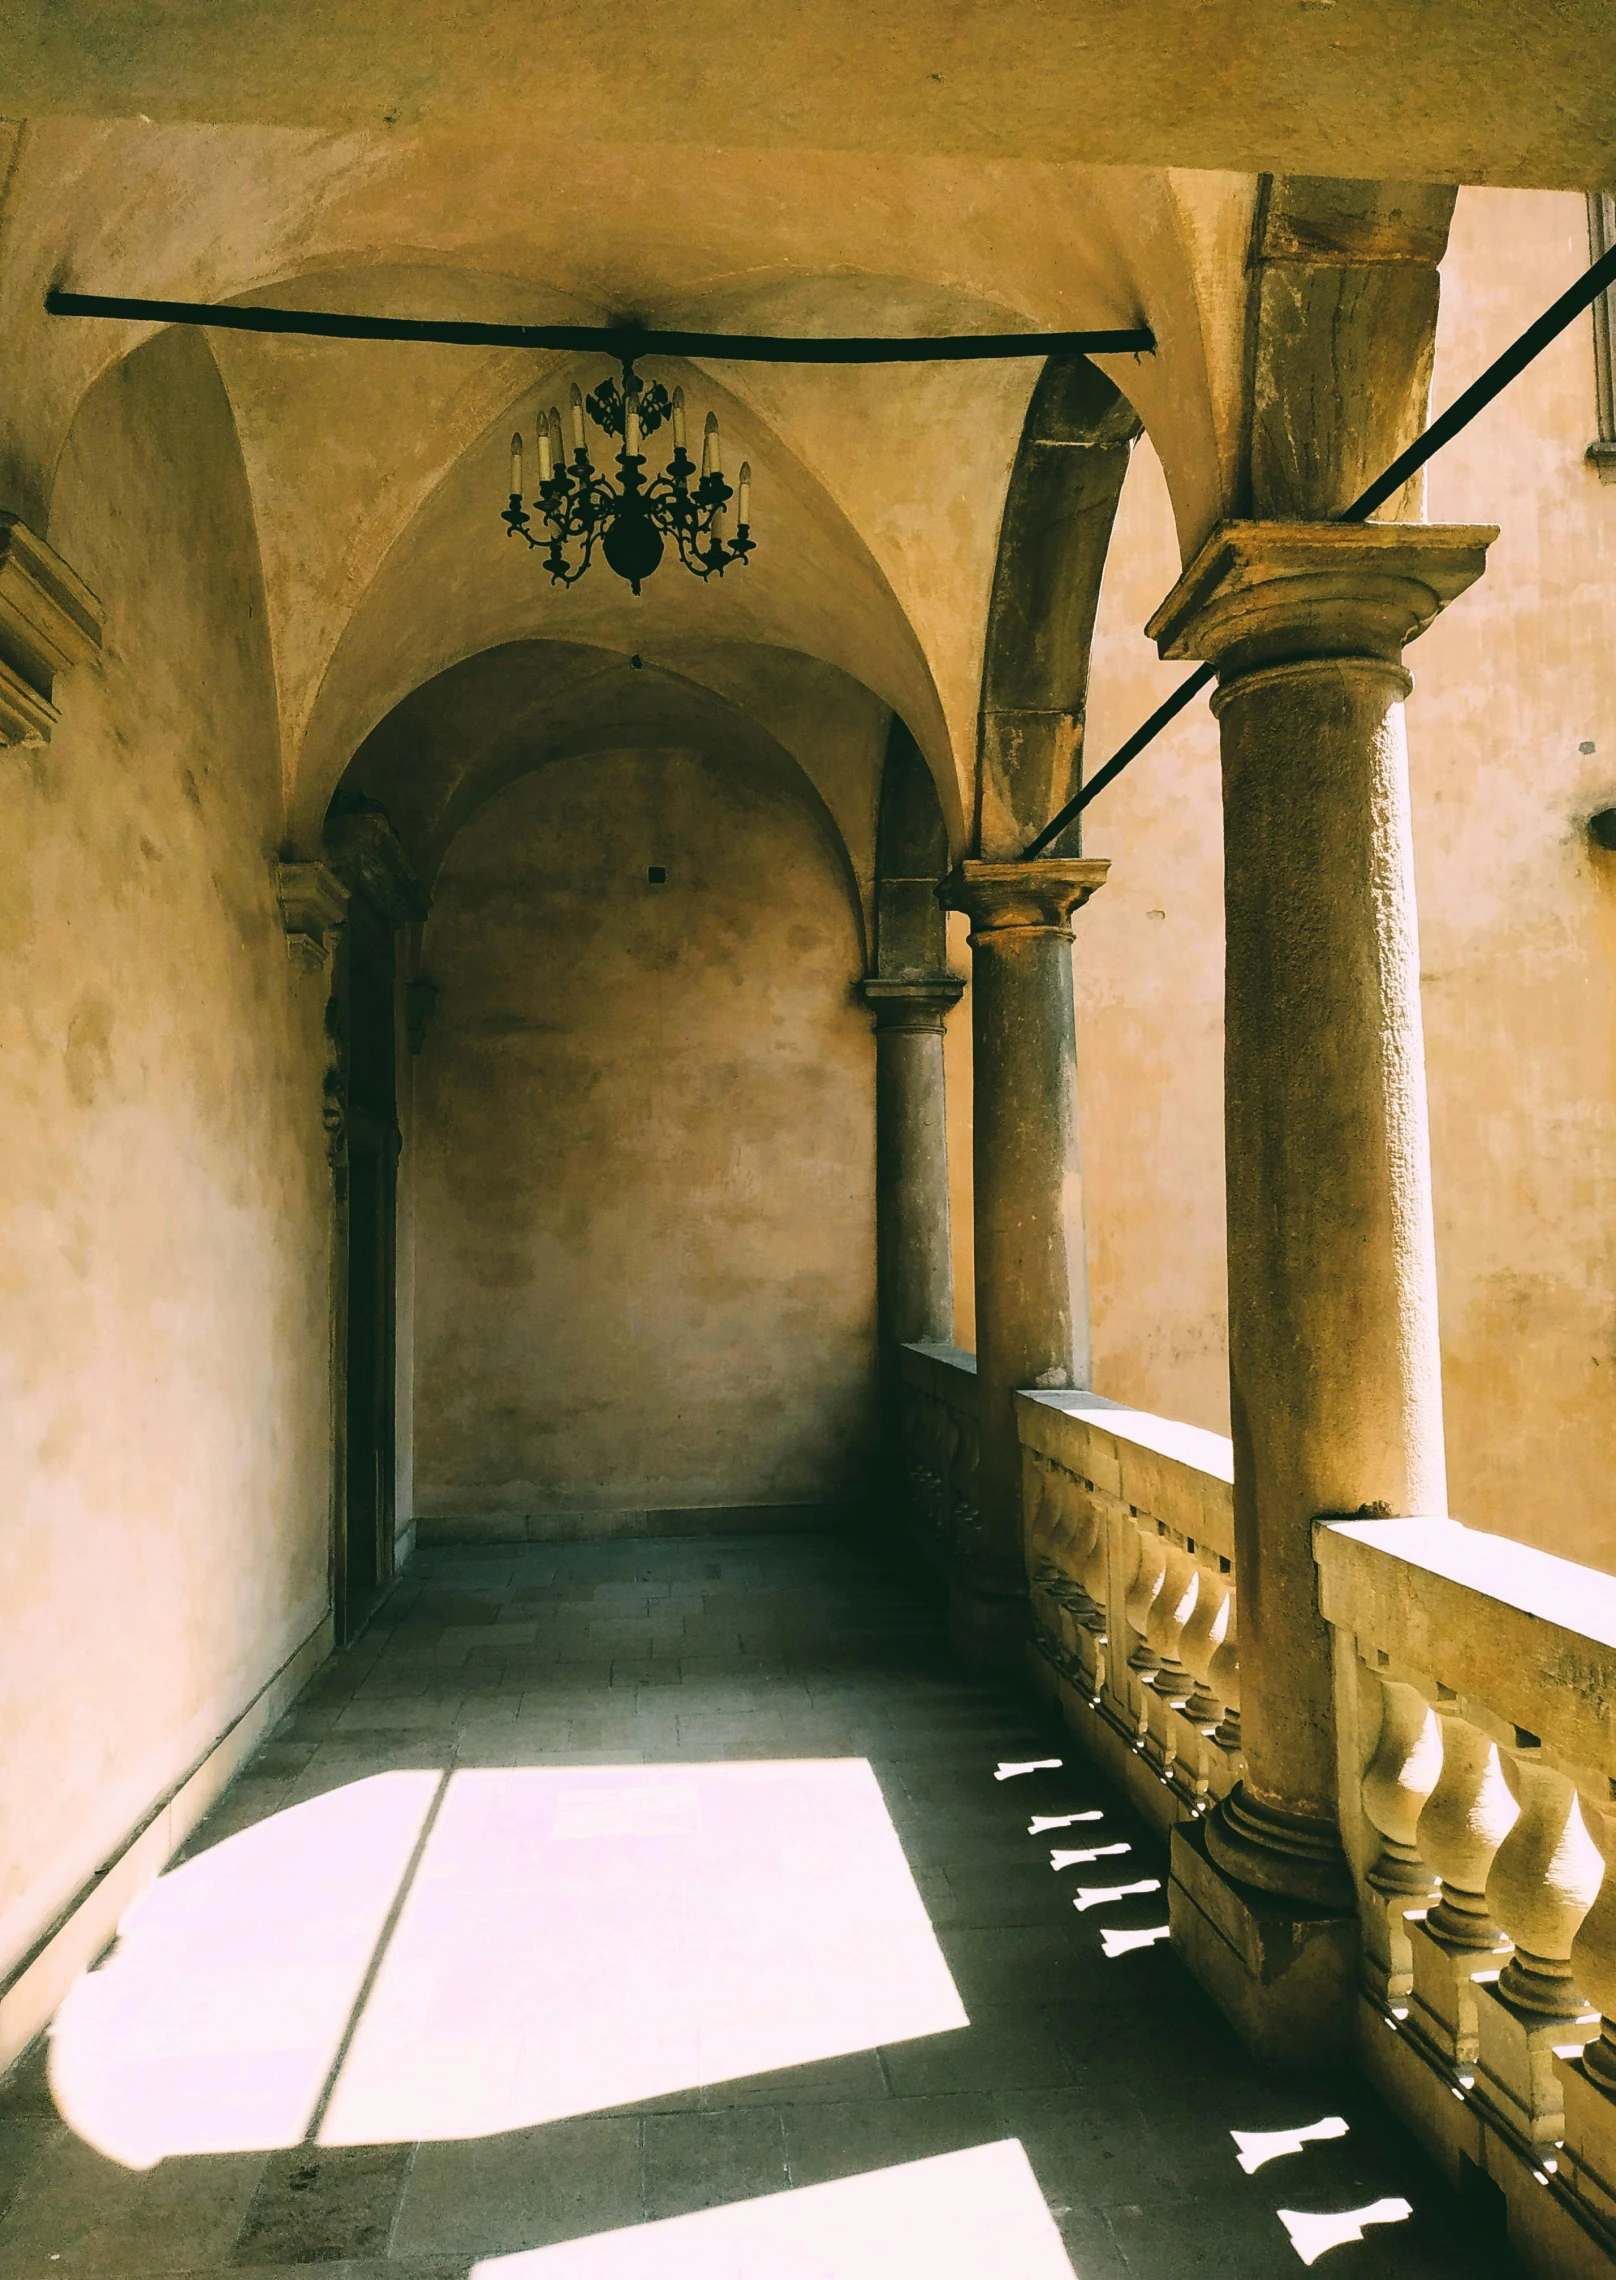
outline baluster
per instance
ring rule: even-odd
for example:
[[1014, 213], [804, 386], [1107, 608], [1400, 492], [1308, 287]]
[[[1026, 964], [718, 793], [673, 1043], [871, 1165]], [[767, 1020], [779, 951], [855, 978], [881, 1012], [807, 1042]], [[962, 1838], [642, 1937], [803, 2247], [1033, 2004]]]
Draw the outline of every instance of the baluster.
[[1486, 1906], [1515, 1948], [1495, 1982], [1475, 1981], [1479, 2035], [1476, 2087], [1487, 2103], [1532, 2146], [1545, 2153], [1564, 2133], [1563, 2091], [1554, 2060], [1555, 2047], [1586, 2043], [1599, 2023], [1575, 1983], [1570, 1960], [1572, 1940], [1598, 1893], [1604, 1862], [1586, 1831], [1572, 1781], [1542, 1760], [1536, 1742], [1524, 1738], [1508, 1756], [1520, 1812], [1494, 1857], [1485, 1888]]
[[1406, 1922], [1412, 1955], [1411, 2026], [1443, 2065], [1465, 2075], [1475, 2067], [1478, 2049], [1477, 2006], [1473, 1981], [1508, 1957], [1510, 1943], [1490, 1916], [1484, 1890], [1496, 1854], [1520, 1811], [1505, 1780], [1495, 1743], [1461, 1716], [1449, 1698], [1435, 1704], [1442, 1749], [1441, 1771], [1416, 1825], [1415, 1846], [1438, 1879], [1440, 1898], [1423, 1919]]
[[1564, 2145], [1559, 2164], [1560, 2174], [1583, 2201], [1594, 2208], [1607, 2225], [1616, 2224], [1616, 1873], [1616, 1818], [1607, 1781], [1596, 1795], [1583, 1790], [1583, 1818], [1607, 1866], [1597, 1897], [1572, 1942], [1571, 1958], [1575, 1979], [1601, 2014], [1600, 2031], [1575, 2058], [1558, 2062], [1564, 2098]]
[[1212, 1658], [1208, 1688], [1223, 1702], [1223, 1713], [1210, 1738], [1230, 1760], [1230, 1781], [1234, 1778], [1233, 1761], [1239, 1757], [1243, 1746], [1240, 1722], [1240, 1674], [1238, 1644], [1238, 1592], [1231, 1587], [1227, 1603], [1227, 1614], [1223, 1637]]
[[1126, 1661], [1127, 1676], [1123, 1678], [1125, 1725], [1134, 1744], [1142, 1749], [1148, 1729], [1148, 1691], [1145, 1682], [1158, 1661], [1146, 1635], [1151, 1608], [1162, 1587], [1166, 1570], [1166, 1547], [1155, 1531], [1142, 1525], [1137, 1514], [1130, 1511], [1126, 1525], [1136, 1550], [1124, 1597], [1125, 1644], [1131, 1642]]
[[933, 1511], [933, 1539], [938, 1555], [946, 1557], [951, 1534], [954, 1496], [954, 1475], [958, 1438], [954, 1417], [946, 1404], [936, 1400], [934, 1406], [933, 1440], [937, 1483]]
[[1442, 1769], [1442, 1733], [1435, 1714], [1415, 1687], [1375, 1675], [1381, 1702], [1380, 1732], [1360, 1786], [1364, 1816], [1380, 1840], [1379, 1851], [1365, 1878], [1363, 1972], [1369, 1994], [1383, 2010], [1402, 2009], [1412, 1985], [1413, 1955], [1405, 1918], [1412, 1907], [1426, 1908], [1438, 1898], [1436, 1877], [1419, 1852], [1417, 1831], [1423, 1808], [1436, 1786]]
[[1109, 1584], [1108, 1531], [1098, 1493], [1087, 1483], [1087, 1506], [1092, 1518], [1092, 1528], [1079, 1578], [1088, 1602], [1088, 1611], [1084, 1619], [1087, 1628], [1099, 1637], [1106, 1633]]
[[1048, 1462], [1034, 1451], [1023, 1448], [1023, 1535], [1024, 1557], [1029, 1577], [1037, 1581], [1051, 1580], [1060, 1573], [1056, 1549], [1059, 1517], [1052, 1470]]
[[1193, 1683], [1189, 1698], [1177, 1709], [1178, 1762], [1189, 1771], [1197, 1799], [1204, 1801], [1212, 1790], [1214, 1769], [1218, 1756], [1212, 1742], [1223, 1713], [1223, 1703], [1213, 1689], [1213, 1664], [1225, 1637], [1230, 1616], [1231, 1596], [1229, 1580], [1217, 1566], [1201, 1561], [1194, 1607], [1178, 1645], [1180, 1658]]
[[1147, 1632], [1150, 1610], [1162, 1587], [1166, 1571], [1166, 1545], [1153, 1529], [1145, 1530], [1136, 1515], [1130, 1515], [1130, 1526], [1137, 1543], [1137, 1559], [1125, 1596], [1125, 1610], [1129, 1632], [1135, 1642], [1128, 1656], [1128, 1668], [1144, 1674], [1155, 1668], [1157, 1657], [1148, 1642]]
[[979, 1549], [980, 1521], [978, 1478], [979, 1443], [975, 1419], [955, 1414], [956, 1451], [954, 1477], [955, 1490], [951, 1544], [955, 1553], [969, 1557]]
[[1193, 1680], [1179, 1657], [1183, 1631], [1194, 1610], [1200, 1582], [1200, 1570], [1192, 1554], [1172, 1540], [1158, 1537], [1164, 1556], [1163, 1578], [1146, 1617], [1146, 1638], [1157, 1665], [1148, 1675], [1149, 1692], [1144, 1696], [1147, 1759], [1158, 1773], [1170, 1780], [1176, 1756], [1175, 1713], [1193, 1693]]
[[1194, 1683], [1182, 1713], [1189, 1722], [1206, 1733], [1217, 1727], [1225, 1707], [1215, 1684], [1214, 1664], [1228, 1632], [1232, 1606], [1232, 1593], [1228, 1578], [1214, 1568], [1202, 1565], [1194, 1608], [1181, 1636], [1179, 1654]]

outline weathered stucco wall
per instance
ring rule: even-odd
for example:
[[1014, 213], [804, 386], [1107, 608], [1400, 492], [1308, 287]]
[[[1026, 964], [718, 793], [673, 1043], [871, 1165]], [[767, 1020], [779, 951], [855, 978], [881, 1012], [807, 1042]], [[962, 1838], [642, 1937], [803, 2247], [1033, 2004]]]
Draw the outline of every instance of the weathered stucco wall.
[[5, 1650], [0, 1659], [0, 1970], [13, 1961], [322, 1619], [327, 1600], [328, 1183], [318, 1118], [321, 988], [292, 975], [269, 869], [282, 818], [269, 662], [247, 497], [224, 393], [200, 340], [169, 335], [106, 377], [83, 407], [59, 472], [48, 536], [107, 606], [105, 658], [57, 684], [64, 717], [49, 748], [3, 752], [7, 850], [0, 872], [0, 1070], [3, 1076], [0, 1476], [7, 1488], [0, 1561]]
[[442, 994], [415, 1075], [416, 1496], [422, 1518], [511, 1525], [511, 1515], [606, 1514], [680, 1507], [822, 1502], [858, 1488], [874, 1424], [873, 1036], [851, 988], [861, 972], [858, 930], [844, 875], [806, 808], [742, 772], [687, 751], [605, 753], [536, 770], [481, 808], [449, 851], [425, 934], [425, 961]]
[[[1616, 801], [1616, 493], [1584, 459], [1596, 422], [1591, 322], [1585, 316], [1431, 467], [1428, 509], [1434, 521], [1494, 520], [1502, 527], [1484, 579], [1415, 648], [1409, 718], [1452, 1510], [1465, 1520], [1616, 1570], [1616, 1491], [1609, 1460], [1616, 1381], [1616, 859], [1589, 846], [1587, 817]], [[1584, 199], [1549, 193], [1474, 191], [1460, 195], [1446, 268], [1434, 398], [1438, 410], [1588, 265]]]

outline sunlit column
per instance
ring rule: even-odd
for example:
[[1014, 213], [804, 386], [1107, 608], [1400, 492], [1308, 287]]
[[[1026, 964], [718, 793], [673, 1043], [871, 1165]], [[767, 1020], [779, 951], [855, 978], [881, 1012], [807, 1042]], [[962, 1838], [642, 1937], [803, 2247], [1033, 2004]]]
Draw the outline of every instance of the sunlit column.
[[1403, 701], [1411, 685], [1401, 649], [1482, 572], [1492, 529], [1242, 521], [1215, 530], [1149, 626], [1164, 656], [1216, 661], [1223, 764], [1226, 920], [1226, 1113], [1230, 1366], [1245, 1778], [1206, 1827], [1207, 1853], [1237, 1883], [1347, 1910], [1355, 1897], [1338, 1833], [1329, 1633], [1320, 1613], [1310, 1539], [1315, 1516], [1344, 1513], [1426, 1514], [1446, 1511], [1433, 1235]]

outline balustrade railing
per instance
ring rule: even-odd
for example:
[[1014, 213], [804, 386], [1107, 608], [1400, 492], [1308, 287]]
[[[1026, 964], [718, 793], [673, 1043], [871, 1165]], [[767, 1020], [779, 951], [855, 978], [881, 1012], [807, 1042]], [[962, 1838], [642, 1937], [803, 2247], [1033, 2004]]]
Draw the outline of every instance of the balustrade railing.
[[974, 1355], [954, 1347], [911, 1345], [901, 1349], [903, 1435], [911, 1521], [922, 1550], [932, 1565], [945, 1570], [956, 1553], [973, 1540], [978, 1524], [976, 1375]]
[[[1358, 1880], [1363, 1917], [1363, 1990], [1404, 2053], [1380, 2058], [1382, 2084], [1450, 2166], [1462, 2155], [1500, 2178], [1531, 2177], [1610, 2252], [1616, 2249], [1616, 1880], [1604, 1872], [1616, 1835], [1616, 1579], [1449, 1520], [1320, 1521], [1314, 1530], [1323, 1613], [1335, 1629], [1343, 1832]], [[1454, 2103], [1422, 2096], [1408, 2063], [1436, 2073]]]
[[1238, 1655], [1236, 1650], [1230, 1450], [1224, 1438], [1080, 1392], [1018, 1395], [1034, 1660], [1089, 1748], [1123, 1780], [1158, 1827], [1204, 1808], [1231, 1789], [1240, 1769]]

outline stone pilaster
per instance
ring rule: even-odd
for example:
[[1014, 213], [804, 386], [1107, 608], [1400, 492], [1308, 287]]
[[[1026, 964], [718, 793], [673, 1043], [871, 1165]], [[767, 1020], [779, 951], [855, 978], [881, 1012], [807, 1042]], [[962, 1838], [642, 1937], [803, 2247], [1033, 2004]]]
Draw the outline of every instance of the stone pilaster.
[[1226, 1123], [1231, 1397], [1245, 1779], [1208, 1824], [1198, 1866], [1179, 1848], [1187, 1883], [1211, 1871], [1314, 1913], [1349, 1910], [1354, 1893], [1338, 1834], [1329, 1634], [1319, 1611], [1310, 1535], [1315, 1516], [1344, 1513], [1432, 1514], [1446, 1511], [1434, 1253], [1403, 701], [1411, 685], [1401, 650], [1482, 572], [1492, 528], [1246, 522], [1215, 530], [1148, 627], [1165, 657], [1214, 659], [1223, 760], [1226, 898]]
[[59, 716], [53, 701], [55, 676], [93, 657], [102, 646], [103, 606], [62, 559], [15, 516], [0, 513], [0, 744], [47, 744]]
[[1021, 1457], [1012, 1397], [1018, 1387], [1084, 1387], [1089, 1381], [1087, 1286], [1081, 1179], [1072, 972], [1072, 915], [1103, 883], [1109, 866], [1102, 860], [1072, 858], [1030, 862], [963, 861], [948, 882], [948, 899], [971, 919], [973, 1054], [973, 1168], [980, 1467], [976, 1541], [958, 1546], [951, 1607], [956, 1645], [977, 1660], [1019, 1655], [1027, 1608], [1021, 1510]]

